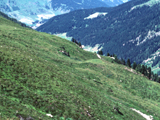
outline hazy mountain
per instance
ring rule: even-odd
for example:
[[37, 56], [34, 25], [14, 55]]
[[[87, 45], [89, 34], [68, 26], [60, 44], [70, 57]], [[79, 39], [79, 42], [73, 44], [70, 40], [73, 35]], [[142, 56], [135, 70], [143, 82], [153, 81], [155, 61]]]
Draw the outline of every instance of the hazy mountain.
[[102, 7], [106, 7], [110, 5], [108, 5], [103, 2], [99, 0], [52, 0], [52, 8], [55, 10], [60, 7], [65, 10], [69, 10], [72, 11], [78, 9], [86, 9], [91, 8]]
[[[1, 0], [0, 5], [0, 11], [1, 11], [5, 13], [11, 17], [15, 18], [20, 21], [26, 23], [26, 24], [31, 26], [31, 27], [35, 28], [43, 24], [50, 18], [54, 16], [62, 14], [75, 10], [80, 9], [84, 9], [100, 7], [105, 7], [114, 6], [124, 3], [120, 0], [80, 0], [22, 0], [24, 1], [16, 0]], [[124, 2], [126, 2], [125, 0]]]
[[160, 16], [159, 18], [160, 10], [160, 2], [156, 0], [134, 0], [113, 8], [104, 8], [85, 10], [79, 10], [71, 12], [67, 14], [62, 15], [52, 18], [45, 24], [36, 29], [37, 30], [54, 34], [59, 33], [67, 33], [67, 36], [73, 37], [78, 40], [85, 45], [89, 45], [93, 47], [97, 44], [101, 45], [105, 54], [108, 52], [112, 54], [114, 53], [118, 55], [119, 58], [124, 58], [126, 61], [129, 57], [133, 63], [133, 61], [140, 63], [144, 63], [149, 62], [148, 65], [154, 67], [154, 66], [158, 67], [155, 72], [159, 69], [158, 61], [160, 60], [158, 56], [159, 56], [160, 41], [159, 42], [160, 36]]
[[63, 1], [65, 0], [28, 0], [19, 1], [21, 0], [1, 0], [0, 5], [0, 11], [4, 12], [5, 13], [11, 17], [15, 18], [20, 21], [26, 23], [27, 25], [34, 26], [39, 26], [45, 22], [50, 18], [57, 15], [69, 12], [70, 11], [77, 9], [81, 9], [92, 8], [104, 6], [109, 6], [105, 4], [105, 3], [98, 0], [86, 0], [82, 3], [81, 4], [79, 0], [75, 1], [68, 0]]

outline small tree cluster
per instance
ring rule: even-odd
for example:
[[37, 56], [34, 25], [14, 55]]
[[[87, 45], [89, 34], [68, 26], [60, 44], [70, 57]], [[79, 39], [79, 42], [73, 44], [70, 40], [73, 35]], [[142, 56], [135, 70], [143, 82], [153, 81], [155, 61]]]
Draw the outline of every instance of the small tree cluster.
[[101, 50], [97, 52], [97, 54], [102, 55], [103, 55], [103, 51]]
[[81, 42], [79, 42], [75, 39], [73, 37], [71, 41], [75, 43], [81, 47]]
[[[110, 55], [108, 52], [107, 55], [108, 56], [113, 57], [111, 56], [115, 57], [115, 60], [114, 61], [120, 64], [126, 65], [127, 66], [131, 68], [131, 67], [137, 71], [138, 72], [142, 73], [143, 75], [148, 77], [148, 79], [155, 81], [160, 83], [160, 77], [158, 77], [158, 74], [154, 74], [151, 70], [151, 67], [148, 67], [144, 65], [138, 64], [135, 62], [133, 62], [132, 66], [130, 60], [131, 59], [127, 59], [127, 62], [124, 61], [126, 60], [122, 59], [124, 58], [118, 59], [117, 55], [113, 54], [114, 55]], [[160, 75], [160, 72], [159, 73]]]
[[117, 62], [117, 63], [125, 65], [126, 64], [124, 59], [118, 59], [117, 55], [114, 54], [114, 52], [112, 56], [110, 53], [107, 53], [107, 56], [114, 57], [115, 58], [115, 62]]
[[66, 51], [64, 47], [60, 47], [62, 50], [59, 51], [61, 52], [65, 55], [69, 57], [70, 57], [70, 56], [69, 52]]
[[141, 73], [145, 75], [143, 76], [147, 76], [149, 80], [150, 78], [152, 80], [160, 83], [160, 77], [159, 79], [158, 74], [154, 74], [151, 70], [151, 67], [148, 67], [144, 65], [138, 64], [137, 66], [136, 62], [134, 62], [132, 68]]

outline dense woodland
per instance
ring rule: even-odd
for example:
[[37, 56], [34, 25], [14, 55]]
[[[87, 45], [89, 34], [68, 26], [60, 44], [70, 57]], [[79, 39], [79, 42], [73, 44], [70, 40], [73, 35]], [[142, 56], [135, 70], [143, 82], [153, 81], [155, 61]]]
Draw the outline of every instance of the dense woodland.
[[[122, 58], [126, 60], [130, 58], [132, 64], [135, 60], [139, 64], [144, 60], [148, 58], [152, 54], [160, 47], [160, 36], [156, 36], [137, 46], [138, 41], [132, 42], [128, 42], [131, 40], [136, 40], [137, 37], [139, 37], [139, 42], [143, 41], [150, 31], [156, 32], [160, 31], [160, 16], [159, 18], [160, 10], [160, 5], [156, 4], [152, 7], [147, 6], [139, 7], [131, 11], [130, 11], [132, 7], [143, 3], [149, 0], [134, 0], [127, 3], [111, 8], [101, 8], [85, 10], [79, 10], [71, 12], [67, 14], [62, 15], [51, 18], [48, 22], [36, 29], [39, 31], [55, 34], [56, 33], [62, 33], [67, 32], [67, 35], [73, 37], [79, 41], [84, 45], [89, 45], [94, 46], [97, 44], [104, 44], [103, 49], [104, 55], [108, 52], [112, 54], [115, 53], [120, 60]], [[104, 12], [109, 13], [105, 16], [101, 15], [94, 19], [88, 19], [84, 20], [85, 16], [86, 17], [96, 12]], [[154, 65], [159, 62], [154, 62], [153, 66]], [[156, 61], [160, 60], [159, 56]]]

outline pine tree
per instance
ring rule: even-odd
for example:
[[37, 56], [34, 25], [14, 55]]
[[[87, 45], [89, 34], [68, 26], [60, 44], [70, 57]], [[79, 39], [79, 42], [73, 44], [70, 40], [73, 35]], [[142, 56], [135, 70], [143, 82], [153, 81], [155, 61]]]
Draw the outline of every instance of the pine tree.
[[75, 42], [75, 39], [73, 37], [71, 41], [74, 42]]
[[124, 66], [126, 63], [124, 59], [122, 57], [121, 62]]
[[151, 67], [149, 67], [148, 70], [148, 78], [151, 79]]
[[109, 52], [108, 54], [107, 52], [107, 56], [110, 56]]
[[70, 58], [70, 56], [69, 51], [68, 53], [67, 53]]
[[115, 59], [115, 62], [120, 63], [119, 59], [118, 59], [117, 55], [114, 55]]
[[145, 75], [145, 67], [146, 66], [142, 65], [142, 72], [141, 73]]
[[103, 55], [103, 51], [101, 50], [99, 51], [98, 52], [99, 55]]
[[81, 46], [81, 42], [79, 42], [78, 45]]
[[153, 81], [158, 81], [158, 75], [156, 74], [154, 74]]
[[130, 67], [131, 67], [130, 59], [128, 59], [127, 62], [127, 66]]
[[160, 77], [158, 77], [158, 81], [156, 82], [160, 83]]
[[141, 64], [138, 64], [136, 68], [137, 73], [138, 72], [141, 72]]
[[137, 65], [136, 62], [134, 62], [132, 67], [134, 68], [132, 69], [136, 69]]
[[79, 42], [76, 40], [75, 39], [75, 43], [78, 45]]

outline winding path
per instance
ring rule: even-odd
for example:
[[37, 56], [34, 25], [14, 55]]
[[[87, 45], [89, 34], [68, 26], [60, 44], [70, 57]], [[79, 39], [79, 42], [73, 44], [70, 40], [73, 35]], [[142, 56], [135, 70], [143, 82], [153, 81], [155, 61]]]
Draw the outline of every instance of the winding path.
[[153, 120], [153, 116], [144, 114], [145, 113], [140, 112], [140, 111], [133, 108], [131, 108], [131, 109], [139, 114], [147, 120]]

